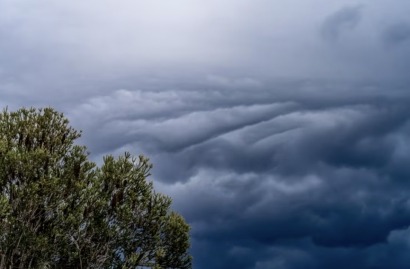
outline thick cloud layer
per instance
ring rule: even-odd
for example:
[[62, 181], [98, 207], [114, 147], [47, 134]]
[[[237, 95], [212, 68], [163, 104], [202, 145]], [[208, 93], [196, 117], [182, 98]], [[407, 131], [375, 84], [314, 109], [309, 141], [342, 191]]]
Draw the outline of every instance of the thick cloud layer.
[[331, 1], [319, 0], [297, 1], [239, 0], [216, 1], [179, 0], [173, 1], [59, 1], [40, 0], [35, 2], [0, 0], [0, 105], [13, 109], [23, 106], [53, 106], [66, 113], [75, 127], [84, 130], [81, 142], [87, 145], [94, 160], [100, 162], [103, 155], [127, 152], [148, 154], [154, 164], [153, 178], [156, 188], [172, 197], [176, 208], [192, 225], [192, 251], [195, 269], [300, 269], [352, 268], [356, 269], [407, 268], [409, 264], [410, 191], [410, 81], [407, 77], [410, 66], [410, 22], [408, 15], [410, 4], [405, 1]]
[[405, 236], [410, 223], [410, 202], [408, 193], [410, 172], [410, 117], [408, 84], [373, 82], [366, 83], [310, 81], [259, 82], [247, 79], [211, 78], [203, 82], [167, 91], [118, 90], [108, 95], [91, 98], [75, 107], [70, 117], [85, 130], [85, 138], [93, 153], [100, 154], [138, 149], [148, 154], [156, 165], [154, 172], [157, 187], [174, 198], [174, 205], [191, 223], [196, 268], [402, 268], [410, 262], [405, 253], [409, 250]]

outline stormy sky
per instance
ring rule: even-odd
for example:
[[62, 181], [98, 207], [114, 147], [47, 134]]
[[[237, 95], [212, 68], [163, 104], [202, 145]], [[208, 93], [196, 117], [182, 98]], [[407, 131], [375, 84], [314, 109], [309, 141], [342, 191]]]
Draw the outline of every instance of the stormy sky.
[[185, 217], [192, 227], [191, 238], [194, 269], [346, 269], [404, 269], [410, 266], [410, 19], [410, 2], [403, 0], [303, 0], [172, 0], [123, 0], [51, 1], [0, 0], [0, 106], [10, 108], [51, 106], [65, 113], [75, 128], [84, 130], [80, 143], [87, 145], [92, 159], [99, 163], [105, 154], [120, 154], [125, 151], [149, 156], [154, 165], [152, 180], [157, 190], [170, 195], [174, 202], [173, 207]]

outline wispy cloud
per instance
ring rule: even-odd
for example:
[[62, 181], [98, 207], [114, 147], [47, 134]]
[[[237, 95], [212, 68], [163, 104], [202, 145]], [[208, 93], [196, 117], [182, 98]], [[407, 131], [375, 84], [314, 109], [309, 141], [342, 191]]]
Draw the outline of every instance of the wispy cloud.
[[336, 41], [340, 36], [343, 32], [348, 31], [354, 30], [354, 29], [359, 23], [361, 19], [363, 10], [363, 6], [359, 5], [361, 6], [345, 7], [332, 14], [327, 17], [323, 23], [321, 31], [323, 38], [330, 41]]

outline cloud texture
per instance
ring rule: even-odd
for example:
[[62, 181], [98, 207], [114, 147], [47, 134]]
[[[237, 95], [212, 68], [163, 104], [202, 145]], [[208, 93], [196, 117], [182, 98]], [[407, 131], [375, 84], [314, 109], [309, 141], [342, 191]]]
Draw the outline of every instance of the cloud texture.
[[404, 253], [409, 250], [405, 238], [410, 223], [409, 176], [410, 148], [409, 96], [407, 86], [378, 83], [328, 83], [321, 81], [298, 81], [252, 85], [252, 89], [247, 88], [212, 85], [208, 78], [204, 83], [184, 89], [164, 91], [118, 90], [109, 95], [90, 99], [75, 108], [71, 118], [84, 124], [85, 138], [92, 152], [99, 154], [137, 149], [148, 154], [155, 165], [154, 175], [158, 189], [174, 197], [174, 205], [192, 224], [193, 251], [197, 268], [403, 268], [409, 261]]
[[172, 197], [176, 208], [192, 225], [192, 252], [197, 269], [305, 269], [350, 268], [354, 269], [407, 268], [409, 264], [410, 188], [410, 83], [408, 75], [410, 55], [409, 4], [405, 1], [327, 1], [321, 0], [295, 1], [239, 0], [215, 1], [180, 0], [172, 1], [59, 1], [40, 0], [35, 2], [0, 0], [0, 104], [14, 109], [23, 106], [53, 106], [66, 113], [75, 127], [83, 130], [82, 143], [88, 146], [92, 158], [99, 162], [104, 154], [121, 154], [124, 150], [148, 155], [154, 164], [153, 178], [156, 188]]

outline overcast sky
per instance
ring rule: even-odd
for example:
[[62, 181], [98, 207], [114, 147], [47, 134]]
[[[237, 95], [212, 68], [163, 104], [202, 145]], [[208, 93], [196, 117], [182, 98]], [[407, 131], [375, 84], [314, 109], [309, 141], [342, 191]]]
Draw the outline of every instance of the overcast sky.
[[93, 160], [100, 163], [103, 155], [129, 151], [136, 155], [142, 153], [150, 157], [154, 165], [152, 180], [158, 190], [172, 196], [175, 209], [184, 216], [192, 227], [192, 251], [195, 269], [346, 269], [405, 269], [410, 265], [410, 18], [410, 2], [405, 0], [370, 0], [366, 1], [336, 0], [121, 0], [51, 1], [0, 0], [0, 106], [16, 109], [22, 106], [52, 106], [65, 113], [74, 127], [84, 131], [80, 142], [88, 147]]

